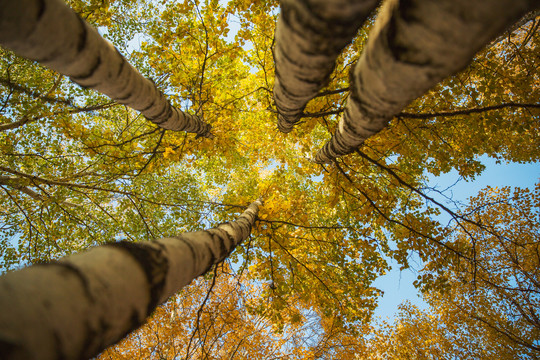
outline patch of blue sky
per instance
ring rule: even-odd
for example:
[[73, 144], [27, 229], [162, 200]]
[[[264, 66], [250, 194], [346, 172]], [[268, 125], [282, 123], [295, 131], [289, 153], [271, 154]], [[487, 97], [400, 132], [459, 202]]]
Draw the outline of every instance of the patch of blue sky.
[[[438, 201], [455, 209], [457, 205], [464, 206], [468, 204], [470, 198], [476, 196], [478, 192], [488, 186], [500, 188], [506, 186], [526, 188], [533, 188], [540, 180], [540, 162], [526, 163], [501, 163], [495, 159], [484, 156], [479, 159], [486, 167], [482, 174], [470, 181], [465, 180], [454, 170], [439, 176], [427, 175], [427, 187], [435, 189], [428, 194]], [[428, 307], [413, 284], [417, 277], [417, 271], [422, 268], [422, 263], [414, 254], [410, 258], [411, 268], [400, 271], [397, 263], [391, 259], [387, 259], [392, 266], [392, 270], [387, 274], [375, 280], [374, 286], [384, 291], [384, 295], [379, 300], [375, 315], [383, 320], [388, 319], [392, 320], [396, 315], [400, 304], [407, 300], [421, 309]], [[441, 213], [437, 219], [443, 224], [447, 224], [452, 220], [448, 213]]]

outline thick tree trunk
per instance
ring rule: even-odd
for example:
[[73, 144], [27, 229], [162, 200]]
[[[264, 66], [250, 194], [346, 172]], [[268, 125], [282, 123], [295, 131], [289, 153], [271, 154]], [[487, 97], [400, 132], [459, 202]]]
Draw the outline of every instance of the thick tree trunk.
[[483, 0], [479, 1], [463, 0], [390, 0], [385, 3], [368, 38], [367, 44], [359, 60], [352, 71], [352, 89], [344, 113], [332, 138], [316, 155], [315, 161], [319, 163], [329, 162], [338, 157], [352, 152], [369, 137], [383, 129], [393, 117], [412, 101], [445, 78], [464, 68], [481, 48], [528, 12], [540, 7], [540, 0]]
[[156, 306], [229, 255], [238, 244], [248, 237], [257, 215], [261, 201], [257, 200], [234, 222], [223, 224], [213, 229], [183, 234], [174, 238], [165, 238], [152, 242], [131, 243], [121, 242], [96, 247], [86, 252], [57, 261], [9, 273], [0, 278], [0, 359], [79, 359], [94, 356], [106, 347], [116, 342], [140, 325]]
[[210, 126], [194, 115], [187, 114], [172, 106], [151, 80], [147, 79], [131, 66], [112, 44], [100, 36], [98, 32], [83, 20], [61, 0], [2, 0], [0, 4], [0, 45], [12, 50], [20, 56], [37, 61], [45, 66], [69, 77], [79, 85], [97, 90], [114, 100], [141, 112], [146, 118], [164, 129], [196, 133], [202, 136], [211, 137]]
[[307, 103], [325, 86], [334, 67], [336, 59], [342, 51], [351, 41], [367, 17], [375, 7], [379, 0], [281, 0], [281, 13], [276, 27], [274, 56], [275, 60], [275, 73], [274, 98], [278, 112], [278, 129], [283, 132], [290, 132], [295, 124], [299, 119]]

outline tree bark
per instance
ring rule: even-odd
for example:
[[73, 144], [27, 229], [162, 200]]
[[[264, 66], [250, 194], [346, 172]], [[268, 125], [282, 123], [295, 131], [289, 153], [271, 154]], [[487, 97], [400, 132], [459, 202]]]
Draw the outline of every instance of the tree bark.
[[212, 137], [210, 131], [211, 127], [196, 116], [185, 113], [173, 106], [169, 102], [152, 81], [144, 77], [135, 69], [128, 62], [111, 43], [101, 37], [97, 31], [83, 20], [61, 0], [5, 0], [0, 3], [0, 44], [21, 56], [36, 61], [49, 68], [67, 76], [80, 86], [94, 89], [108, 96], [118, 102], [141, 112], [146, 118], [164, 129], [191, 132], [207, 137]]
[[353, 152], [369, 137], [383, 129], [393, 117], [412, 101], [423, 94], [442, 80], [464, 68], [481, 48], [528, 12], [540, 7], [540, 0], [484, 0], [480, 1], [460, 0], [440, 0], [436, 1], [416, 0], [390, 0], [385, 3], [368, 38], [367, 44], [360, 58], [351, 73], [352, 88], [344, 113], [332, 138], [316, 155], [315, 162], [320, 163], [330, 162], [337, 157]]
[[291, 131], [295, 123], [299, 121], [307, 102], [317, 95], [318, 91], [326, 85], [334, 67], [336, 59], [345, 47], [350, 43], [365, 20], [376, 6], [379, 0], [281, 0], [281, 13], [276, 27], [274, 55], [275, 61], [275, 73], [274, 98], [278, 112], [278, 126], [279, 130], [286, 133]]
[[75, 255], [50, 263], [35, 265], [25, 269], [5, 274], [0, 280], [0, 358], [8, 359], [79, 359], [92, 357], [142, 324], [156, 306], [229, 255], [237, 245], [248, 237], [262, 202], [257, 200], [234, 222], [222, 224], [213, 229], [188, 233], [172, 238], [165, 238], [152, 242], [118, 242], [96, 247], [84, 253]]

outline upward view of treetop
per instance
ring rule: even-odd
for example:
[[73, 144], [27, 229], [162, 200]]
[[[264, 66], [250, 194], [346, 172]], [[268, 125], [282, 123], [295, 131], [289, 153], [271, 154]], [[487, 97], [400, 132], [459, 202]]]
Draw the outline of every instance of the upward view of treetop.
[[[433, 178], [454, 172], [466, 183], [481, 175], [489, 157], [500, 163], [537, 163], [540, 158], [540, 0], [284, 0], [280, 1], [208, 0], [151, 1], [141, 0], [1, 0], [0, 9], [0, 243], [0, 358], [87, 358], [99, 355], [103, 359], [299, 359], [476, 358], [531, 359], [540, 357], [540, 182], [531, 188], [487, 187], [469, 199], [454, 198], [451, 190], [434, 187]], [[395, 268], [417, 272], [415, 284], [427, 306], [404, 303], [392, 323], [375, 318], [374, 312], [383, 293], [373, 282]]]

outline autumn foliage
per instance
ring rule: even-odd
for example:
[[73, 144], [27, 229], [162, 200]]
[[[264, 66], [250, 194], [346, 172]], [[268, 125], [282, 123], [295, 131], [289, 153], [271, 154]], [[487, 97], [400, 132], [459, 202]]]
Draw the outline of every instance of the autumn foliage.
[[[313, 164], [312, 157], [334, 132], [346, 100], [343, 95], [350, 85], [348, 74], [368, 36], [372, 17], [339, 57], [328, 84], [305, 108], [299, 124], [288, 134], [279, 133], [272, 92], [274, 75], [273, 43], [278, 1], [218, 1], [72, 0], [69, 4], [116, 46], [142, 74], [151, 78], [176, 107], [205, 119], [212, 127], [213, 139], [158, 128], [136, 112], [75, 84], [55, 73], [0, 48], [0, 265], [3, 272], [74, 253], [114, 240], [144, 241], [217, 225], [236, 217], [250, 202], [262, 195], [265, 201], [250, 237], [229, 257], [157, 310], [146, 325], [101, 355], [100, 359], [353, 358], [535, 358], [540, 356], [540, 257], [539, 253], [540, 189], [487, 188], [464, 204], [444, 200], [428, 180], [455, 170], [463, 181], [473, 181], [485, 168], [483, 161], [489, 157], [501, 162], [537, 163], [540, 158], [539, 18], [534, 14], [480, 52], [466, 69], [447, 79], [403, 110], [383, 131], [368, 140], [356, 152], [326, 165]], [[410, 268], [412, 255], [419, 260], [417, 286], [428, 305], [426, 309], [404, 302], [393, 323], [373, 318], [381, 292], [372, 282], [391, 270], [390, 258], [403, 270]]]

